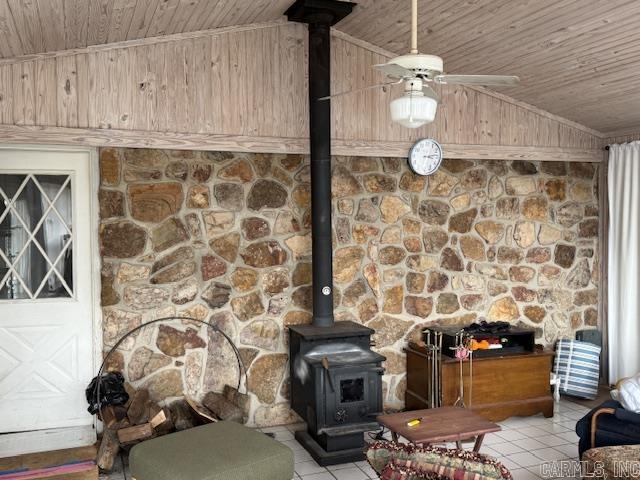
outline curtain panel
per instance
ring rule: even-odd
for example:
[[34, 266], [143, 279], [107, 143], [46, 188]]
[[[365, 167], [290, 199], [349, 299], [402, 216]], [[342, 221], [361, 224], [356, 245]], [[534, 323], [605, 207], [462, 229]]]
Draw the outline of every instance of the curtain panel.
[[638, 345], [640, 341], [640, 141], [611, 145], [609, 152], [608, 175], [609, 223], [608, 246], [608, 297], [609, 381], [614, 383], [621, 378], [637, 374], [640, 370], [640, 349]]

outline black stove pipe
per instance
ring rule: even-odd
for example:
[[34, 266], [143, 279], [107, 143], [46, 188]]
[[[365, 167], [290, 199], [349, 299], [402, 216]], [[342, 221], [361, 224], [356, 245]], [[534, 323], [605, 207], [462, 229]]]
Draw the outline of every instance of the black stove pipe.
[[317, 100], [331, 94], [330, 87], [331, 78], [330, 71], [331, 58], [330, 53], [331, 36], [330, 27], [350, 13], [356, 4], [334, 0], [298, 0], [285, 12], [290, 20], [308, 24], [308, 49], [310, 156], [311, 174], [312, 219], [313, 325], [319, 327], [329, 327], [334, 324], [333, 305], [332, 234], [331, 212], [332, 208], [331, 181], [331, 115], [330, 100]]
[[313, 325], [323, 327], [331, 326], [334, 322], [333, 307], [332, 230], [331, 210], [332, 206], [331, 181], [331, 116], [330, 100], [320, 101], [316, 99], [330, 95], [330, 29], [329, 24], [309, 24], [309, 78], [310, 146], [312, 217]]

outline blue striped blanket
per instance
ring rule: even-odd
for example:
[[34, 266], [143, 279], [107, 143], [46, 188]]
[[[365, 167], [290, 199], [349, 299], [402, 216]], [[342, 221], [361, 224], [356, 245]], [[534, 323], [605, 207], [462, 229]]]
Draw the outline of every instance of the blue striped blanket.
[[557, 342], [556, 349], [555, 367], [554, 370], [560, 381], [560, 392], [568, 395], [590, 399], [594, 399], [597, 395], [600, 369], [599, 367], [601, 347], [590, 343], [568, 339], [562, 339]]

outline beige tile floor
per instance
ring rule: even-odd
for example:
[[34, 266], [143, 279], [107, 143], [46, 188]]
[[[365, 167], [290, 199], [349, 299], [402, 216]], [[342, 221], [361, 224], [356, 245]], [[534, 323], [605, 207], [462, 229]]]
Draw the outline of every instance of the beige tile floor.
[[[587, 407], [563, 398], [560, 402], [556, 403], [554, 417], [547, 419], [540, 415], [528, 417], [514, 417], [501, 422], [502, 431], [486, 436], [481, 452], [492, 456], [503, 462], [512, 473], [514, 480], [533, 480], [557, 478], [573, 479], [581, 477], [568, 475], [560, 477], [545, 474], [545, 465], [550, 466], [554, 462], [566, 462], [578, 460], [578, 438], [574, 431], [575, 423], [588, 411]], [[261, 429], [267, 433], [272, 433], [276, 439], [293, 450], [295, 462], [295, 480], [365, 480], [378, 478], [366, 462], [349, 463], [326, 468], [319, 466], [294, 438], [295, 430], [305, 428], [303, 424]], [[119, 464], [109, 475], [100, 476], [102, 480], [120, 480], [124, 478]]]

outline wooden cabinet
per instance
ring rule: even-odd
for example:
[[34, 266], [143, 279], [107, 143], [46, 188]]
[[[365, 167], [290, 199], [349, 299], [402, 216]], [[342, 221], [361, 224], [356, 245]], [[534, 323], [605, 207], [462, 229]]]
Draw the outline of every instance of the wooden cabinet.
[[[499, 421], [512, 416], [526, 416], [543, 413], [545, 417], [552, 417], [554, 405], [549, 384], [553, 353], [544, 351], [473, 359], [472, 366], [468, 360], [463, 362], [464, 404], [491, 421]], [[428, 408], [431, 394], [430, 376], [431, 368], [430, 361], [426, 348], [412, 343], [405, 350], [407, 357], [407, 387], [405, 399], [407, 409], [411, 410]], [[458, 360], [443, 355], [440, 369], [442, 406], [452, 406], [459, 396], [460, 364]], [[470, 377], [470, 367], [473, 373]]]

